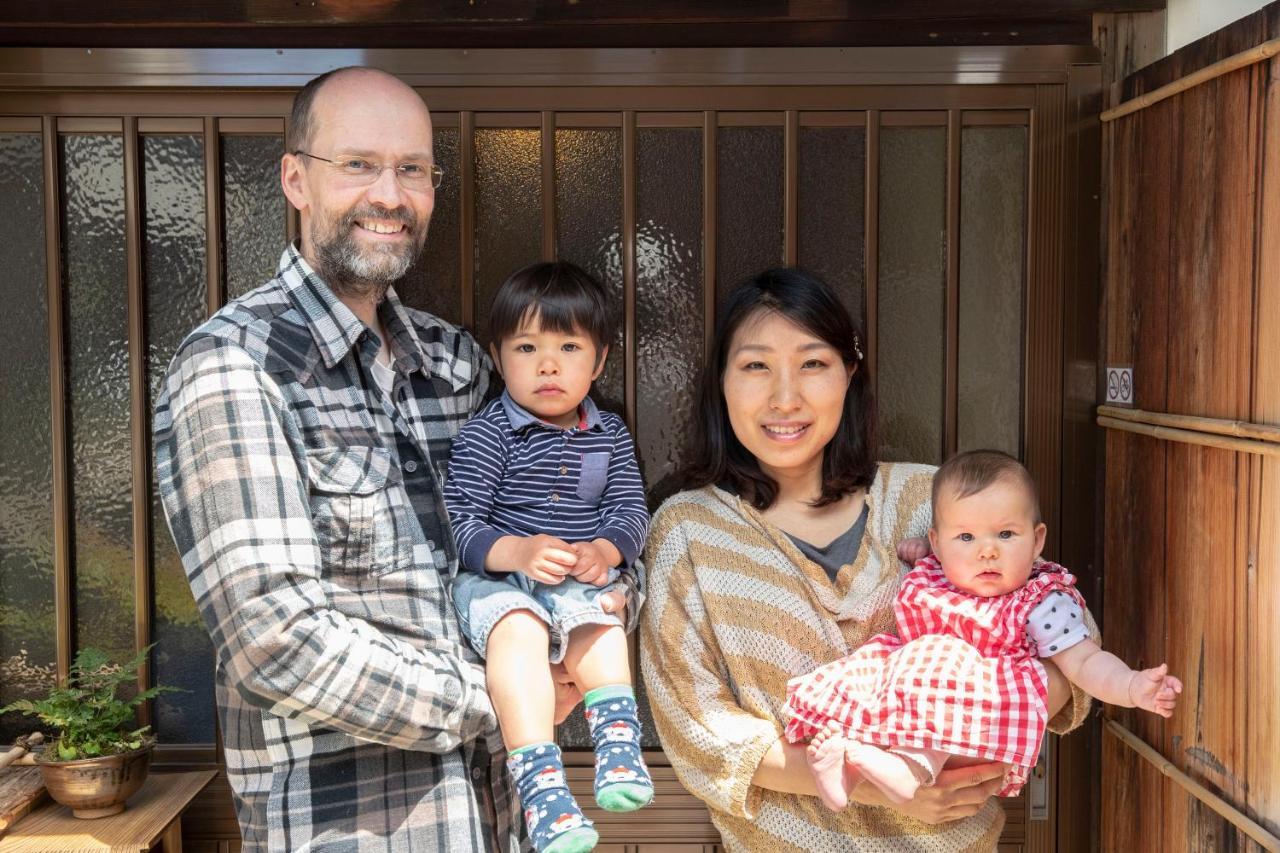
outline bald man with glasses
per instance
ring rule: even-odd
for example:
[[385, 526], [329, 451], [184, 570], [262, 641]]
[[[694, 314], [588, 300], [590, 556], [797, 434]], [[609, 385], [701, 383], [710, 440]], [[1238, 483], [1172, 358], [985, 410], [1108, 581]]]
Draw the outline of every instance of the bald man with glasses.
[[[440, 490], [453, 436], [491, 394], [489, 359], [469, 333], [400, 303], [392, 286], [410, 270], [422, 251], [442, 172], [433, 160], [431, 115], [415, 91], [389, 74], [347, 67], [308, 82], [295, 100], [281, 173], [283, 192], [300, 214], [300, 240], [284, 249], [275, 278], [223, 308], [184, 340], [165, 377], [154, 420], [158, 488], [193, 594], [216, 651], [215, 684], [227, 766], [246, 851], [517, 850], [522, 826], [504, 765], [505, 755], [479, 658], [464, 644], [446, 590], [459, 564]], [[560, 708], [563, 715], [577, 698], [569, 685]], [[621, 610], [624, 596], [614, 593], [609, 607]]]

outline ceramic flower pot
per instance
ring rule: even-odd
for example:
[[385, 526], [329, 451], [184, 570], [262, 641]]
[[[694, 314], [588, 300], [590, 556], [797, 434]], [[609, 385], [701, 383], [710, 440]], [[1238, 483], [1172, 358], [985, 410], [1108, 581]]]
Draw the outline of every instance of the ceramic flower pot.
[[148, 773], [154, 742], [149, 742], [131, 752], [102, 757], [59, 761], [49, 758], [57, 753], [52, 749], [45, 750], [36, 760], [49, 794], [56, 802], [69, 807], [76, 818], [91, 819], [116, 814], [124, 810], [126, 800], [140, 789]]

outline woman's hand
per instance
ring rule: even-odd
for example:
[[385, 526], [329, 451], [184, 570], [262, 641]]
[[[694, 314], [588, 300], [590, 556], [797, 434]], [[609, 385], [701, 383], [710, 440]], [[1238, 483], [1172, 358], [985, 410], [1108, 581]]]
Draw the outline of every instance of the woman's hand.
[[915, 819], [932, 825], [966, 818], [976, 814], [1003, 785], [1005, 766], [996, 762], [969, 766], [942, 769], [934, 786], [919, 786], [913, 799], [905, 803], [893, 804], [877, 789], [869, 783], [864, 782], [855, 789], [851, 798], [867, 805], [886, 806]]

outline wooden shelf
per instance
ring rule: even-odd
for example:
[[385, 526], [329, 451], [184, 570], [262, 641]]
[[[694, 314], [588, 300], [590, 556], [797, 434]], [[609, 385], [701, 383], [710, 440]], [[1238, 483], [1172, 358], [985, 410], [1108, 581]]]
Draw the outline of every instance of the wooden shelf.
[[165, 853], [181, 853], [180, 816], [191, 801], [217, 774], [214, 770], [175, 774], [152, 773], [137, 794], [130, 798], [127, 808], [120, 814], [92, 820], [81, 820], [73, 817], [69, 808], [55, 803], [46, 804], [20, 820], [0, 842], [0, 853], [46, 853], [51, 850], [73, 853], [77, 851], [116, 851], [120, 853], [151, 850], [156, 843], [163, 840]]

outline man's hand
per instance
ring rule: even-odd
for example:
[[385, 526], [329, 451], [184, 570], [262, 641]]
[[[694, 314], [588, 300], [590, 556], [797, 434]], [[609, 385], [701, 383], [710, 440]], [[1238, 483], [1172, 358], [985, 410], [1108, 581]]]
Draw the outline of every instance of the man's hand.
[[[970, 766], [942, 769], [934, 786], [919, 786], [913, 799], [901, 804], [882, 803], [897, 811], [929, 824], [938, 824], [975, 815], [1003, 785], [1005, 766], [996, 762]], [[857, 791], [856, 799], [865, 802], [874, 798], [860, 796], [872, 785], [864, 781]], [[884, 797], [876, 790], [874, 800]]]
[[896, 549], [898, 557], [901, 561], [912, 566], [917, 561], [927, 556], [931, 552], [929, 541], [926, 537], [909, 537], [899, 542]]
[[579, 581], [599, 587], [607, 585], [610, 569], [621, 562], [621, 555], [616, 547], [606, 539], [598, 539], [588, 542], [574, 542], [570, 547], [578, 560], [569, 573]]
[[1157, 667], [1133, 673], [1130, 678], [1128, 691], [1130, 700], [1134, 707], [1143, 709], [1167, 718], [1171, 717], [1177, 701], [1177, 696], [1182, 692], [1183, 684], [1175, 677], [1167, 675], [1167, 663]]
[[578, 558], [570, 545], [561, 539], [544, 534], [539, 534], [528, 537], [522, 537], [516, 548], [515, 569], [534, 580], [541, 583], [554, 585], [561, 583], [574, 567]]

